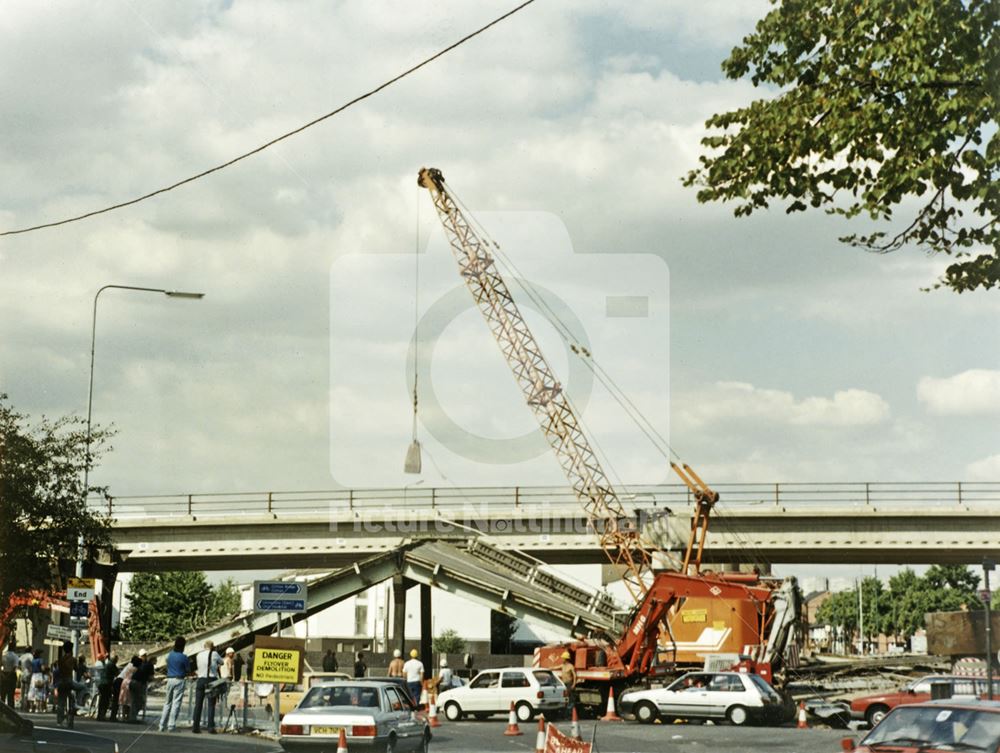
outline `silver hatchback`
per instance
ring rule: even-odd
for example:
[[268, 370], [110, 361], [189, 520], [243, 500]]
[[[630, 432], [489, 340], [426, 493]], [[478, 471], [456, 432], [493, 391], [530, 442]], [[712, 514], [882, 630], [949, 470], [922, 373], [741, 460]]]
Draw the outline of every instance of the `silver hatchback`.
[[296, 708], [285, 716], [281, 722], [279, 744], [290, 753], [336, 753], [341, 732], [345, 733], [349, 750], [370, 750], [397, 753], [403, 751], [428, 751], [431, 734], [427, 720], [418, 716], [407, 694], [394, 683], [363, 681], [322, 683], [310, 689]]

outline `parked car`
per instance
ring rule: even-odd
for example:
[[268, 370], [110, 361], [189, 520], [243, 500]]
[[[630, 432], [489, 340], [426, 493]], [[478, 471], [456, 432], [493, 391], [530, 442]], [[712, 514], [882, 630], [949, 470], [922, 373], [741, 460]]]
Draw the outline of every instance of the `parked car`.
[[977, 699], [960, 700], [948, 699], [899, 706], [887, 714], [881, 721], [856, 747], [853, 739], [845, 738], [842, 742], [842, 750], [865, 753], [890, 750], [894, 753], [942, 753], [946, 751], [967, 751], [993, 753], [1000, 751], [1000, 702]]
[[765, 680], [756, 674], [737, 672], [692, 672], [684, 675], [665, 688], [634, 690], [624, 692], [619, 701], [619, 712], [632, 715], [641, 723], [652, 723], [659, 719], [725, 719], [736, 726], [755, 721], [776, 722], [782, 719], [783, 705], [780, 696]]
[[404, 751], [428, 752], [431, 734], [427, 720], [416, 715], [416, 709], [405, 692], [401, 691], [395, 683], [364, 680], [324, 682], [310, 689], [294, 711], [286, 714], [280, 725], [279, 743], [284, 750], [293, 753], [336, 753], [341, 729], [345, 732], [349, 750], [370, 750], [397, 753]]
[[442, 692], [437, 699], [437, 705], [448, 720], [459, 720], [469, 713], [478, 719], [485, 719], [494, 714], [508, 713], [512, 702], [519, 722], [528, 722], [539, 712], [550, 714], [565, 711], [568, 701], [568, 690], [551, 670], [520, 667], [482, 670], [467, 686], [459, 687]]
[[982, 697], [986, 695], [986, 679], [954, 675], [927, 675], [911, 682], [899, 690], [857, 698], [850, 702], [851, 716], [856, 719], [864, 719], [873, 727], [881, 721], [889, 711], [898, 706], [925, 702], [931, 700], [931, 686], [938, 683], [947, 684], [948, 688], [945, 692], [947, 696], [964, 695]]
[[118, 753], [119, 749], [117, 743], [111, 739], [66, 729], [37, 726], [30, 720], [23, 717], [7, 705], [0, 702], [0, 753], [35, 753], [40, 750], [49, 753]]

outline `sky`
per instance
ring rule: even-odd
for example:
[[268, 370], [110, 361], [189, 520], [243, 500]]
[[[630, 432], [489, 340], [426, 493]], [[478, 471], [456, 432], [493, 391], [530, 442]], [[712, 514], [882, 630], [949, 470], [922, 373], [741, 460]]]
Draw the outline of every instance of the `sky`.
[[[881, 257], [842, 245], [836, 237], [870, 228], [814, 213], [787, 216], [779, 204], [746, 220], [733, 218], [731, 205], [701, 205], [680, 178], [697, 163], [706, 117], [772, 93], [721, 77], [720, 62], [769, 6], [756, 0], [539, 2], [375, 97], [234, 166], [137, 205], [65, 226], [0, 238], [0, 388], [22, 412], [52, 416], [86, 413], [91, 309], [97, 289], [113, 284], [205, 292], [200, 302], [110, 289], [98, 305], [93, 410], [95, 422], [117, 428], [114, 448], [90, 477], [119, 495], [404, 486], [564, 484], [483, 322], [465, 294], [427, 193], [415, 186], [418, 168], [434, 165], [504, 251], [515, 296], [522, 278], [552, 306], [668, 442], [708, 483], [828, 481], [1000, 481], [1000, 300], [995, 293], [924, 292], [947, 264], [914, 248]], [[0, 231], [48, 222], [133, 198], [218, 164], [334, 109], [513, 7], [509, 2], [108, 2], [8, 3], [0, 19], [0, 81], [8, 103], [0, 115]], [[670, 480], [666, 461], [565, 347], [541, 306], [524, 303], [525, 314], [607, 460], [611, 475], [626, 485]], [[411, 395], [416, 371], [425, 472], [418, 478], [401, 472], [412, 429]]]

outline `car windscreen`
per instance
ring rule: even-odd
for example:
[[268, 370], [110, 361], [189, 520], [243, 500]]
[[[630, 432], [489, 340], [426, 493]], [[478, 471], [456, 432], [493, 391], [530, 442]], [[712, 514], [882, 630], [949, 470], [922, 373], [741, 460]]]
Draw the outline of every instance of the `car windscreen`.
[[338, 684], [329, 686], [320, 686], [310, 689], [299, 705], [298, 709], [344, 707], [356, 709], [361, 708], [376, 709], [380, 708], [378, 687], [357, 685], [348, 685]]
[[769, 697], [777, 694], [773, 687], [766, 682], [763, 678], [755, 674], [749, 674], [748, 676], [751, 681], [764, 695]]
[[553, 673], [547, 670], [534, 670], [533, 674], [540, 686], [558, 686], [559, 682]]
[[995, 751], [1000, 741], [1000, 713], [964, 708], [901, 706], [885, 717], [879, 725], [862, 741], [862, 745], [889, 744], [896, 742], [902, 745], [931, 747], [960, 745], [963, 750]]

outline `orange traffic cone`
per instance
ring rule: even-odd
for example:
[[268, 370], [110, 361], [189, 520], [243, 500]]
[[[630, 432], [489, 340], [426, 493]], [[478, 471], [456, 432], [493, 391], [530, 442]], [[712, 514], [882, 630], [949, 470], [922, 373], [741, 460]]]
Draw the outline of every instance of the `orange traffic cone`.
[[545, 719], [543, 715], [539, 715], [538, 728], [536, 739], [536, 748], [535, 753], [545, 753], [546, 739]]
[[341, 728], [340, 732], [337, 750], [337, 753], [348, 753], [347, 743], [345, 730]]
[[621, 722], [624, 720], [615, 713], [614, 690], [612, 686], [609, 690], [607, 709], [605, 716], [601, 717], [599, 721], [610, 722]]
[[797, 729], [808, 729], [807, 718], [807, 714], [804, 702], [800, 702], [797, 714]]
[[514, 701], [512, 701], [510, 705], [508, 725], [504, 733], [505, 736], [519, 736], [524, 733], [519, 728], [517, 720]]
[[430, 728], [442, 726], [437, 713], [437, 693], [432, 690], [430, 697], [430, 703], [428, 713], [428, 720]]
[[572, 709], [570, 732], [570, 738], [576, 740], [582, 740], [579, 724], [578, 714], [575, 705]]

